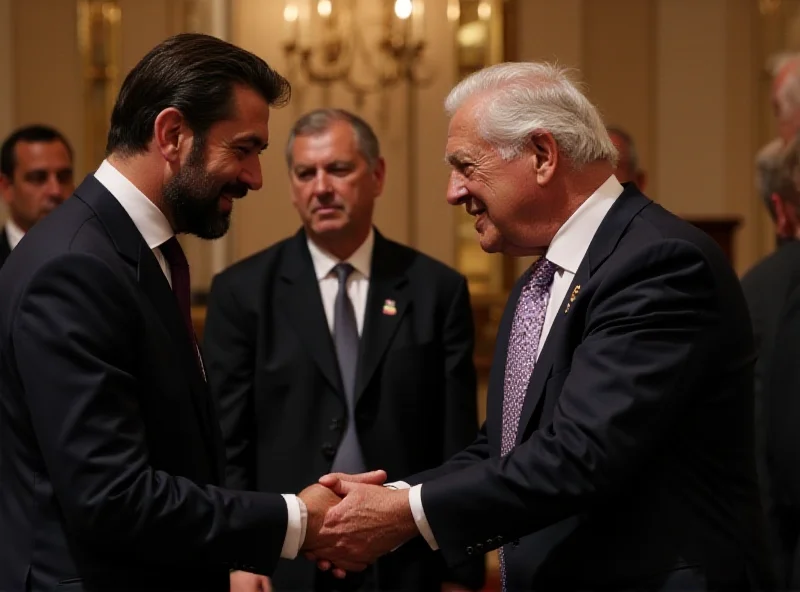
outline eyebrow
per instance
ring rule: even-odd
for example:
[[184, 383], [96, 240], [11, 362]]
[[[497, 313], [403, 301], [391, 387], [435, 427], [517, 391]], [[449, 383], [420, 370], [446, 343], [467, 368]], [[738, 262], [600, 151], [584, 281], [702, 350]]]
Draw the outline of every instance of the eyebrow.
[[[356, 165], [355, 161], [338, 159], [330, 162], [323, 165], [322, 168], [335, 168], [339, 167], [350, 168], [354, 168]], [[295, 162], [292, 169], [298, 170], [313, 169], [317, 168], [316, 164], [311, 163]]]
[[252, 147], [257, 148], [259, 147], [263, 150], [267, 148], [269, 144], [266, 142], [259, 136], [255, 134], [248, 134], [240, 137], [234, 138], [233, 143], [246, 143], [251, 145]]
[[451, 153], [445, 155], [445, 162], [453, 166], [457, 166], [461, 165], [466, 161], [470, 160], [469, 155], [465, 151], [461, 150], [457, 150]]

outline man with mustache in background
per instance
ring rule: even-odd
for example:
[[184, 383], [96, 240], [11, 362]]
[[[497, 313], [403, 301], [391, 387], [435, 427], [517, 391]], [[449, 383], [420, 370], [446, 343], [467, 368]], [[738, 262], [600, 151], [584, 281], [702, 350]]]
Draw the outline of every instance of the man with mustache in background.
[[[375, 134], [366, 122], [352, 113], [337, 109], [318, 109], [298, 119], [290, 133], [286, 153], [293, 202], [304, 224], [299, 233], [224, 271], [213, 281], [204, 335], [209, 386], [218, 403], [227, 453], [227, 486], [271, 492], [292, 491], [295, 483], [309, 484], [333, 469], [357, 473], [375, 466], [397, 479], [439, 464], [471, 441], [477, 424], [475, 367], [472, 360], [474, 332], [466, 280], [461, 274], [419, 252], [384, 238], [373, 226], [374, 205], [383, 188], [386, 168]], [[330, 591], [405, 590], [432, 592], [481, 589], [484, 569], [482, 557], [455, 570], [446, 569], [441, 558], [432, 554], [415, 558], [396, 554], [342, 581], [304, 561], [279, 562], [272, 581], [276, 590]], [[255, 590], [241, 573], [234, 592]]]

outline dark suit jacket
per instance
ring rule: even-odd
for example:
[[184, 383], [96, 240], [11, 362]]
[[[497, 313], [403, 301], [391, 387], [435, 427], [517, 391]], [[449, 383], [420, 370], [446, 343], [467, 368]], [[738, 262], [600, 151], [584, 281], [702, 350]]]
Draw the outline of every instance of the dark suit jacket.
[[[231, 267], [214, 279], [209, 302], [204, 341], [210, 388], [219, 404], [227, 449], [229, 486], [267, 491], [298, 491], [329, 471], [345, 426], [346, 406], [332, 340], [305, 234], [301, 232]], [[465, 278], [453, 270], [416, 251], [386, 239], [376, 232], [356, 388], [356, 424], [368, 469], [384, 468], [392, 481], [439, 464], [472, 441], [477, 423], [475, 370], [473, 360], [474, 329]], [[377, 565], [378, 586], [385, 590], [439, 590], [442, 579], [456, 579], [477, 589], [483, 582], [483, 561], [445, 575], [442, 559], [432, 554], [408, 560], [397, 554], [380, 560]], [[311, 562], [281, 562], [273, 579], [278, 588], [313, 590], [315, 569]], [[396, 301], [396, 315], [382, 313], [387, 298]]]
[[791, 590], [800, 590], [800, 457], [798, 441], [798, 432], [800, 424], [800, 366], [798, 356], [800, 349], [800, 286], [797, 286], [788, 296], [785, 306], [780, 309], [769, 364], [765, 369], [764, 388], [768, 396], [765, 400], [766, 414], [768, 418], [767, 447], [767, 467], [770, 478], [770, 492], [775, 511], [774, 515], [777, 537], [782, 552], [784, 584]]
[[68, 201], [31, 230], [0, 271], [0, 590], [5, 592], [139, 590], [228, 590], [228, 569], [247, 565], [249, 570], [270, 573], [277, 561], [285, 536], [287, 509], [281, 496], [223, 490], [224, 453], [215, 412], [175, 299], [154, 256], [122, 206], [90, 175]]
[[[753, 325], [756, 349], [758, 357], [755, 367], [755, 382], [756, 458], [764, 510], [767, 516], [771, 542], [777, 569], [784, 574], [790, 565], [800, 534], [800, 525], [786, 513], [791, 509], [776, 505], [773, 493], [774, 488], [768, 467], [771, 463], [767, 458], [767, 441], [770, 430], [768, 412], [772, 397], [788, 391], [786, 385], [772, 368], [774, 349], [790, 352], [776, 340], [781, 315], [792, 291], [800, 285], [800, 241], [789, 241], [780, 245], [777, 250], [762, 260], [744, 275], [741, 281]], [[771, 374], [773, 382], [772, 390], [766, 388], [765, 382]], [[794, 365], [784, 368], [790, 376], [795, 373]], [[790, 523], [797, 525], [790, 528]]]
[[3, 265], [10, 254], [11, 250], [6, 231], [3, 229], [0, 233], [0, 269]]
[[739, 282], [719, 249], [708, 236], [650, 201], [629, 184], [601, 224], [575, 276], [576, 297], [571, 289], [562, 303], [533, 372], [521, 416], [515, 449], [506, 458], [499, 459], [506, 349], [516, 303], [527, 274], [514, 287], [500, 326], [490, 380], [487, 421], [473, 444], [441, 468], [411, 478], [411, 483], [424, 482], [421, 501], [444, 558], [452, 565], [505, 544], [509, 590], [748, 589], [769, 580], [753, 453], [752, 330]]

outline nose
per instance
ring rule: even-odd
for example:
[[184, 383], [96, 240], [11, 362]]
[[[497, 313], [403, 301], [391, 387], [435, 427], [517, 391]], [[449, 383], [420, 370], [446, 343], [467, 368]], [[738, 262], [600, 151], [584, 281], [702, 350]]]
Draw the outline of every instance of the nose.
[[468, 190], [464, 185], [464, 180], [462, 176], [455, 171], [452, 171], [450, 177], [448, 184], [446, 199], [449, 204], [455, 206], [459, 205], [464, 202], [465, 199], [468, 194]]
[[67, 192], [66, 188], [61, 184], [55, 174], [48, 175], [45, 189], [47, 193], [48, 197], [61, 201], [65, 200], [68, 195], [65, 195]]
[[327, 173], [324, 169], [320, 168], [314, 178], [313, 185], [313, 190], [315, 195], [324, 195], [332, 192], [329, 175]]
[[240, 177], [241, 182], [245, 183], [250, 190], [259, 190], [263, 184], [263, 179], [260, 159], [256, 155], [244, 168]]

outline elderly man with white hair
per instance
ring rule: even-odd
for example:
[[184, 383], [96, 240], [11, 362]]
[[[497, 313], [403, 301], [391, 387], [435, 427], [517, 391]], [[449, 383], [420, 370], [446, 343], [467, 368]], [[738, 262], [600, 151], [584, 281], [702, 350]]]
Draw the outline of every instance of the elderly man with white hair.
[[755, 590], [771, 586], [753, 454], [753, 342], [748, 313], [738, 280], [722, 252], [707, 235], [649, 200], [633, 184], [624, 189], [612, 173], [617, 155], [597, 110], [559, 67], [536, 63], [511, 63], [480, 70], [454, 88], [445, 105], [451, 118], [445, 155], [452, 168], [447, 200], [472, 214], [482, 249], [517, 256], [540, 256], [512, 289], [499, 329], [489, 387], [487, 417], [473, 444], [440, 467], [381, 488], [363, 476], [327, 475], [320, 480], [345, 498], [327, 512], [322, 532], [337, 537], [336, 545], [313, 550], [323, 567], [373, 559], [415, 539], [423, 541], [453, 565], [494, 549], [500, 549], [503, 590]]

